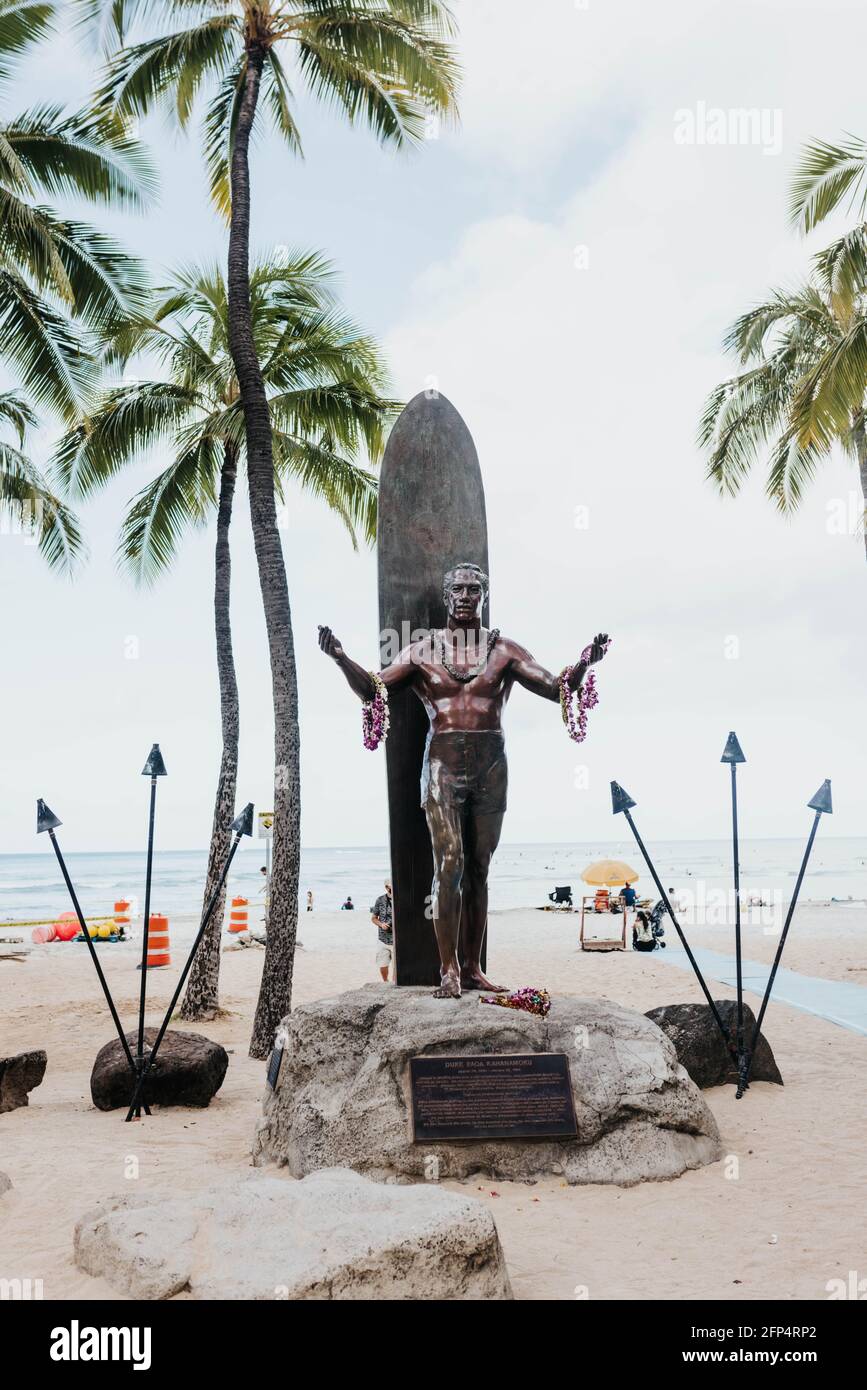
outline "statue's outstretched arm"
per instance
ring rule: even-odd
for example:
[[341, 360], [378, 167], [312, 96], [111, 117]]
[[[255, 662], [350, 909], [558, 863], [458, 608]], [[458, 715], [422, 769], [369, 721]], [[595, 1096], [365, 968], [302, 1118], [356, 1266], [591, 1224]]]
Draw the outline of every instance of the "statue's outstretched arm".
[[[514, 643], [509, 643], [512, 654], [511, 671], [515, 680], [526, 689], [552, 701], [560, 701], [559, 678], [538, 663], [527, 650]], [[573, 691], [578, 690], [589, 667], [602, 659], [608, 644], [608, 635], [603, 633], [597, 635], [591, 644], [587, 660], [581, 659], [571, 669], [568, 684]]]
[[527, 650], [515, 643], [509, 643], [512, 654], [510, 669], [514, 680], [524, 688], [544, 698], [554, 701], [559, 701], [559, 689], [558, 678], [539, 663]]
[[[334, 660], [343, 673], [350, 687], [362, 701], [373, 699], [375, 688], [370, 672], [349, 657], [329, 627], [320, 625], [318, 629], [318, 638], [320, 649]], [[418, 666], [412, 661], [412, 648], [405, 648], [394, 661], [378, 674], [390, 692], [412, 683]]]

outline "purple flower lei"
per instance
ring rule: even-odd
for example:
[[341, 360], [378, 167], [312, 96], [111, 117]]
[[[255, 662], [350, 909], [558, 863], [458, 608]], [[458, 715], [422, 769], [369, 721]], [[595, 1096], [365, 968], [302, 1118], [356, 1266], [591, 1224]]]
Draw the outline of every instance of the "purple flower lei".
[[[591, 667], [587, 672], [579, 692], [571, 691], [568, 682], [575, 667], [566, 666], [560, 674], [559, 679], [560, 701], [562, 717], [571, 739], [576, 742], [582, 742], [587, 737], [587, 713], [598, 704], [595, 674]], [[580, 661], [586, 661], [591, 653], [591, 644], [581, 652]], [[573, 700], [573, 696], [577, 697], [577, 716]], [[610, 638], [605, 648], [606, 652], [610, 644]]]
[[362, 726], [364, 747], [373, 752], [387, 739], [390, 721], [387, 688], [379, 675], [369, 671], [375, 690], [374, 697], [362, 703]]
[[550, 997], [547, 990], [528, 987], [524, 987], [509, 994], [479, 995], [479, 1002], [483, 1004], [490, 1004], [527, 1012], [543, 1017], [547, 1015], [551, 1006]]

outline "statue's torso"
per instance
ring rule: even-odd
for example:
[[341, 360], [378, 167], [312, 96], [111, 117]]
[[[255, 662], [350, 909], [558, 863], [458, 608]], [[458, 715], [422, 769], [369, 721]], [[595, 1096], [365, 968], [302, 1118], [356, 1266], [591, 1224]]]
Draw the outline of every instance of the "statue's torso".
[[[426, 709], [433, 733], [488, 731], [500, 729], [503, 709], [512, 689], [511, 663], [513, 654], [511, 641], [499, 636], [491, 649], [483, 669], [469, 681], [458, 680], [438, 658], [442, 652], [437, 643], [426, 640], [413, 646], [411, 659], [416, 670], [413, 687]], [[483, 652], [470, 653], [471, 659], [453, 659], [450, 650], [446, 657], [459, 674], [475, 668], [483, 656]]]

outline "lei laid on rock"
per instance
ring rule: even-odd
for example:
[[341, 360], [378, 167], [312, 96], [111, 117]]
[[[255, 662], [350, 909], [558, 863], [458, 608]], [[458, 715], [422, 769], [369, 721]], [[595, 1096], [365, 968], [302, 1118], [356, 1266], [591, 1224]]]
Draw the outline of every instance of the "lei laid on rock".
[[371, 700], [362, 703], [362, 725], [364, 746], [371, 751], [376, 750], [380, 744], [387, 739], [390, 721], [387, 688], [379, 675], [373, 672], [368, 672], [376, 690]]
[[[598, 704], [595, 674], [592, 668], [588, 669], [581, 687], [577, 692], [570, 689], [569, 681], [575, 666], [566, 666], [560, 674], [559, 679], [560, 701], [562, 716], [570, 737], [574, 742], [582, 742], [587, 736], [587, 713]], [[593, 647], [589, 644], [581, 653], [580, 661], [587, 661]], [[610, 638], [603, 649], [607, 652], [610, 642]], [[577, 715], [575, 702], [577, 700]]]
[[543, 1017], [547, 1015], [551, 1006], [550, 997], [547, 990], [524, 987], [508, 994], [480, 995], [480, 1003], [497, 1005], [504, 1007], [528, 1012]]

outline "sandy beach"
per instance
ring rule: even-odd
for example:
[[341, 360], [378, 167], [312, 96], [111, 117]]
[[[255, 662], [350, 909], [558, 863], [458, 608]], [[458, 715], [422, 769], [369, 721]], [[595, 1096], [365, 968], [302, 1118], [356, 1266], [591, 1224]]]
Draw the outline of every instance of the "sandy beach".
[[[704, 1092], [722, 1133], [726, 1159], [670, 1182], [569, 1188], [553, 1178], [532, 1186], [486, 1181], [467, 1186], [494, 1211], [516, 1297], [523, 1299], [826, 1299], [828, 1281], [867, 1271], [867, 1133], [862, 1076], [867, 1039], [789, 1007], [772, 1003], [766, 1029], [785, 1080], [784, 1088], [758, 1083], [737, 1103], [731, 1086]], [[90, 963], [81, 946], [45, 946], [22, 962], [0, 961], [1, 1054], [42, 1047], [48, 1051], [48, 1072], [27, 1107], [0, 1116], [0, 1166], [15, 1184], [2, 1200], [0, 1276], [43, 1279], [45, 1299], [110, 1299], [118, 1296], [107, 1284], [79, 1273], [72, 1261], [73, 1223], [102, 1196], [123, 1190], [135, 1159], [140, 1183], [150, 1189], [178, 1194], [214, 1177], [246, 1174], [264, 1083], [264, 1065], [246, 1054], [263, 953], [255, 949], [223, 955], [221, 1019], [199, 1028], [231, 1052], [227, 1080], [208, 1110], [158, 1110], [150, 1121], [126, 1126], [121, 1112], [98, 1113], [89, 1100], [89, 1075], [95, 1053], [113, 1035]], [[490, 961], [510, 985], [541, 984], [553, 992], [609, 998], [643, 1011], [662, 1004], [701, 999], [694, 979], [654, 954], [581, 952], [577, 948], [578, 916], [520, 910], [492, 915]], [[302, 915], [294, 1000], [301, 1003], [375, 980], [374, 932], [366, 913]], [[788, 969], [867, 985], [867, 917], [863, 908], [810, 906], [797, 918], [785, 956]], [[138, 986], [135, 946], [104, 947], [101, 956], [124, 1021], [134, 1024]], [[177, 979], [178, 955], [171, 969], [149, 973], [150, 1021], [156, 1023]], [[776, 940], [754, 927], [744, 934], [747, 958], [770, 960]], [[692, 943], [731, 952], [731, 932], [712, 928], [690, 932]], [[715, 995], [733, 997], [722, 984]]]

